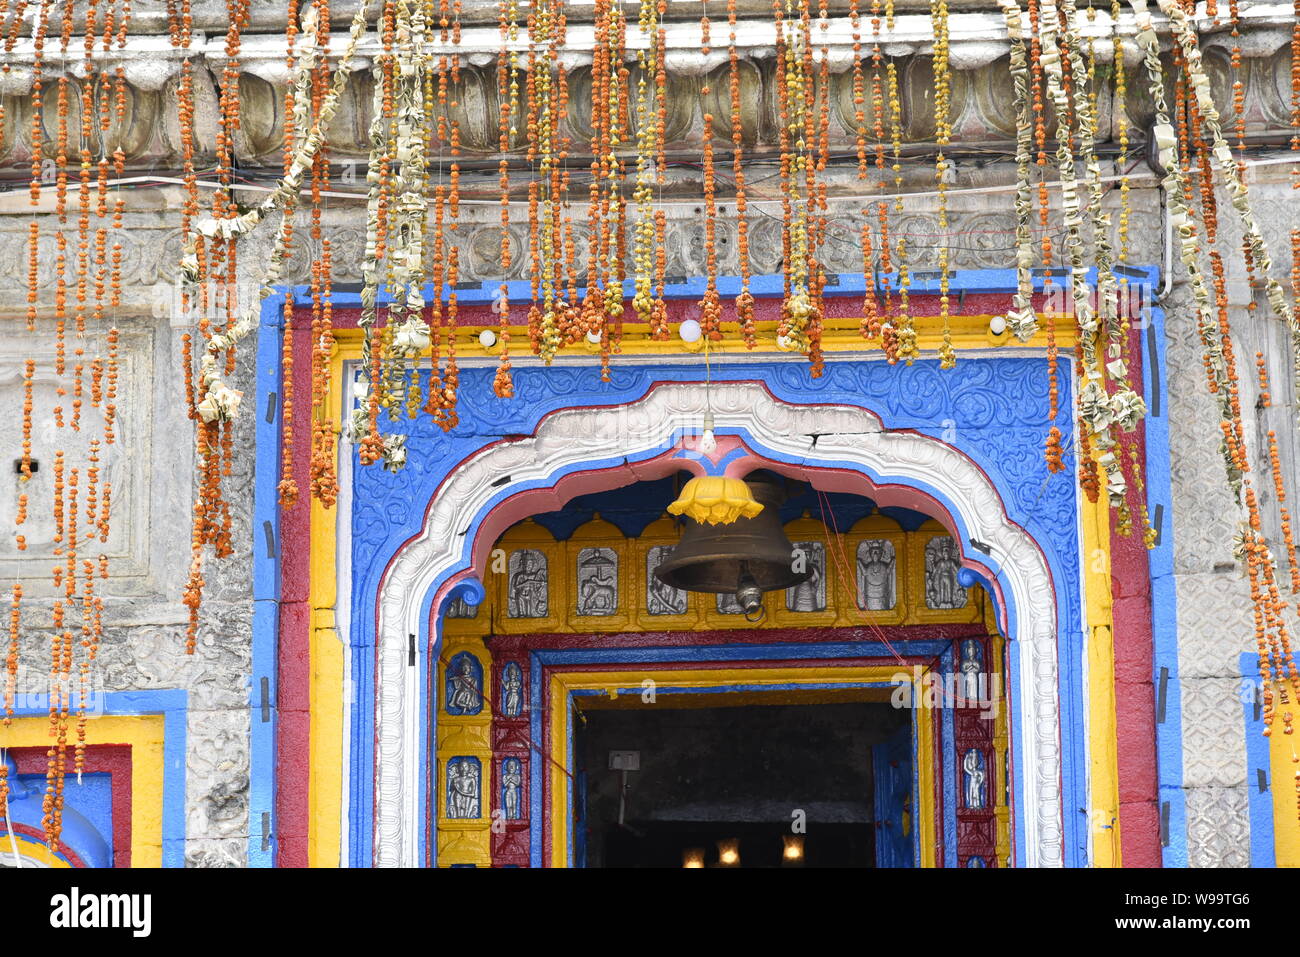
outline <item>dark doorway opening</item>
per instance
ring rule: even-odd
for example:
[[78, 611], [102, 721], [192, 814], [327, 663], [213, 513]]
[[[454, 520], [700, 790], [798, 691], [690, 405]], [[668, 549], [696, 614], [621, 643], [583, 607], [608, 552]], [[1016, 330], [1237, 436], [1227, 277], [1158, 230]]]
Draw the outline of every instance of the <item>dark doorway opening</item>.
[[579, 775], [577, 860], [591, 867], [684, 867], [689, 860], [696, 866], [781, 867], [873, 867], [876, 863], [877, 810], [873, 774], [873, 754], [910, 724], [910, 714], [877, 702], [774, 704], [709, 707], [706, 695], [693, 695], [692, 707], [647, 704], [632, 708], [585, 708], [574, 750], [583, 760]]

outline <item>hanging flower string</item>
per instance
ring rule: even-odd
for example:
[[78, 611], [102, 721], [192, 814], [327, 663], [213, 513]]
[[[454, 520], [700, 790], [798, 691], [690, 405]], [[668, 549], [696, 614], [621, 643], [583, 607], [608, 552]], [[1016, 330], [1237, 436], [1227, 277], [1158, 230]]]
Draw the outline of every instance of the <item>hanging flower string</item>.
[[[565, 2], [499, 0], [494, 127], [500, 270], [492, 324], [500, 351], [492, 391], [512, 397], [511, 312], [526, 310], [531, 348], [544, 364], [585, 341], [609, 381], [622, 338], [627, 279], [631, 313], [657, 343], [672, 339], [667, 308], [669, 149], [667, 0], [639, 0], [631, 29], [620, 0], [596, 0], [582, 46], [590, 39], [590, 125], [570, 121], [570, 102], [579, 96]], [[53, 505], [55, 594], [47, 627], [50, 696], [44, 828], [53, 847], [62, 828], [64, 773], [85, 769], [88, 695], [103, 633], [103, 589], [117, 447], [121, 338], [111, 319], [121, 307], [126, 193], [110, 186], [126, 172], [129, 117], [125, 62], [130, 0], [89, 0], [82, 6], [0, 0], [6, 76], [20, 31], [31, 21], [30, 205], [38, 209], [52, 186], [51, 216], [29, 222], [25, 244], [27, 329], [48, 313], [54, 383]], [[258, 326], [261, 305], [286, 279], [286, 262], [310, 243], [310, 348], [292, 296], [282, 298], [279, 500], [288, 507], [298, 499], [295, 447], [309, 441], [310, 494], [328, 508], [339, 498], [330, 374], [335, 349], [332, 274], [339, 253], [324, 224], [330, 162], [325, 145], [367, 27], [366, 4], [357, 9], [332, 71], [329, 0], [286, 0], [282, 177], [257, 206], [237, 204], [236, 147], [242, 121], [240, 53], [252, 15], [251, 0], [227, 0], [224, 57], [216, 83], [213, 189], [207, 212], [200, 211], [196, 117], [201, 97], [190, 0], [166, 3], [167, 32], [179, 70], [175, 86], [182, 193], [181, 311], [195, 322], [181, 337], [183, 406], [195, 425], [196, 486], [187, 585], [187, 651], [196, 649], [206, 556], [233, 552], [231, 507], [222, 492], [235, 460], [233, 423], [244, 397], [231, 383], [241, 342]], [[391, 423], [425, 413], [446, 432], [459, 426], [462, 277], [478, 247], [462, 225], [462, 172], [470, 137], [459, 0], [381, 0], [378, 6], [360, 293], [361, 370], [344, 426], [363, 464], [401, 470], [408, 440]], [[1116, 251], [1099, 156], [1099, 107], [1097, 11], [1062, 0], [998, 0], [1008, 32], [1015, 121], [1015, 287], [1007, 324], [1022, 343], [1037, 336], [1032, 269], [1067, 260], [1069, 309], [1046, 309], [1048, 468], [1064, 471], [1055, 323], [1071, 315], [1077, 344], [1078, 482], [1092, 499], [1104, 488], [1121, 534], [1140, 526], [1150, 543], [1136, 426], [1146, 409], [1130, 380], [1133, 308], [1114, 266], [1130, 256], [1129, 179], [1120, 168]], [[870, 66], [865, 62], [862, 0], [849, 0], [847, 29], [831, 20], [829, 0], [773, 0], [777, 153], [774, 159], [783, 281], [775, 330], [780, 347], [807, 355], [811, 377], [822, 375], [828, 263], [831, 188], [843, 190], [866, 282], [858, 330], [896, 364], [920, 360], [913, 276], [931, 254], [904, 224], [903, 99], [887, 36], [896, 30], [893, 0], [872, 0]], [[1156, 0], [1175, 42], [1172, 112], [1149, 0], [1129, 0], [1156, 120], [1152, 132], [1177, 245], [1191, 288], [1208, 387], [1215, 400], [1227, 478], [1241, 510], [1237, 552], [1247, 566], [1270, 730], [1276, 704], [1289, 734], [1297, 680], [1280, 580], [1300, 592], [1300, 576], [1278, 435], [1267, 431], [1268, 480], [1252, 475], [1229, 312], [1216, 189], [1224, 189], [1240, 226], [1247, 279], [1289, 329], [1295, 381], [1300, 385], [1300, 230], [1292, 231], [1292, 288], [1279, 283], [1250, 201], [1243, 158], [1247, 119], [1240, 10], [1229, 0], [1233, 153], [1213, 99], [1190, 1]], [[726, 69], [704, 74], [697, 90], [702, 148], [675, 172], [699, 172], [704, 268], [700, 315], [707, 348], [723, 339], [724, 191], [735, 190], [736, 326], [747, 349], [760, 343], [750, 258], [750, 214], [761, 199], [764, 120], [749, 117], [745, 100], [754, 68], [742, 46], [761, 25], [739, 23], [737, 0], [727, 0]], [[955, 115], [949, 0], [931, 3], [940, 368], [952, 368], [950, 213]], [[26, 551], [37, 437], [34, 392], [41, 364], [29, 357], [21, 365], [23, 401], [14, 544]], [[265, 224], [274, 235], [257, 302], [238, 302], [239, 241]], [[1129, 148], [1120, 0], [1112, 0], [1109, 19], [1116, 135], [1122, 157]], [[855, 146], [840, 157], [832, 149], [833, 64], [847, 46], [842, 121]], [[1259, 483], [1272, 480], [1288, 567], [1281, 573], [1264, 532]], [[12, 588], [4, 714], [13, 714], [23, 587]], [[1055, 118], [1054, 152], [1064, 249], [1055, 248], [1049, 187], [1048, 108]], [[1300, 128], [1300, 24], [1291, 34], [1292, 118]], [[512, 203], [527, 203], [526, 240], [512, 246]], [[507, 275], [527, 275], [532, 301], [511, 304]], [[705, 3], [698, 25], [706, 69], [715, 39]], [[857, 195], [826, 173], [841, 161], [856, 171]], [[1263, 405], [1270, 403], [1267, 365], [1255, 357]], [[716, 144], [730, 138], [730, 165], [717, 166]], [[296, 216], [308, 193], [307, 228], [295, 233]], [[64, 452], [66, 428], [86, 454]], [[294, 378], [296, 357], [310, 362], [310, 375]]]

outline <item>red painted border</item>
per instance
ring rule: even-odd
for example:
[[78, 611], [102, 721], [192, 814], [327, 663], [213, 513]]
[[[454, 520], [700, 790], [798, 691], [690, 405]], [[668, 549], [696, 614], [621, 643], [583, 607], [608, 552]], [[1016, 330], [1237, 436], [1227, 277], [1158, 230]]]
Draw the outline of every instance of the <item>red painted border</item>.
[[[279, 512], [281, 597], [278, 660], [276, 792], [277, 836], [277, 866], [306, 867], [309, 808], [310, 716], [310, 501], [309, 472], [310, 424], [310, 308], [295, 304], [292, 311], [295, 409], [296, 415], [292, 471], [299, 490], [298, 503]], [[1142, 683], [1150, 687], [1151, 624], [1149, 614], [1145, 621], [1145, 636], [1125, 645], [1125, 656], [1146, 649], [1146, 667], [1139, 680], [1119, 682], [1119, 600], [1116, 606], [1117, 717], [1123, 742], [1125, 728], [1150, 723], [1149, 746], [1138, 749], [1151, 753], [1145, 767], [1154, 768], [1153, 703], [1143, 701]], [[1140, 798], [1124, 808], [1125, 785], [1139, 777], [1141, 760], [1121, 754], [1121, 813], [1146, 816], [1146, 786], [1137, 784]], [[961, 311], [972, 315], [1004, 312], [1012, 298], [1010, 293], [970, 294]], [[458, 326], [496, 325], [499, 320], [488, 305], [461, 305]], [[858, 296], [827, 297], [828, 318], [856, 316]], [[673, 300], [669, 304], [670, 322], [699, 314], [696, 300]], [[355, 328], [360, 309], [344, 308], [334, 312], [335, 328]], [[781, 300], [774, 298], [757, 301], [758, 319], [776, 319]], [[939, 297], [923, 294], [912, 296], [917, 314], [928, 313]], [[516, 303], [511, 306], [510, 322], [526, 322], [527, 304]], [[1146, 593], [1149, 607], [1149, 578]]]
[[[130, 745], [86, 745], [84, 767], [86, 773], [110, 773], [113, 867], [125, 868], [131, 866], [132, 810], [132, 797], [133, 783]], [[20, 775], [46, 774], [47, 749], [42, 747], [21, 747], [8, 749], [14, 760]], [[35, 830], [34, 835], [39, 842], [44, 843], [44, 834]], [[15, 830], [22, 834], [23, 825], [15, 824]], [[72, 860], [70, 852], [66, 855]]]
[[[1113, 517], [1110, 534], [1117, 760], [1121, 862], [1124, 867], [1161, 867], [1155, 714], [1153, 609], [1149, 559], [1142, 535], [1137, 489], [1133, 489], [1129, 498], [1133, 510], [1135, 531], [1130, 537], [1117, 534]], [[1139, 382], [1144, 372], [1143, 329], [1130, 333], [1130, 377]], [[1146, 463], [1145, 426], [1140, 426], [1134, 439], [1140, 461]]]
[[295, 505], [279, 509], [280, 598], [277, 670], [276, 837], [276, 865], [282, 867], [308, 867], [310, 752], [310, 548], [311, 540], [310, 453], [312, 416], [311, 393], [311, 310], [300, 306], [293, 309], [293, 445], [292, 474], [299, 493]]

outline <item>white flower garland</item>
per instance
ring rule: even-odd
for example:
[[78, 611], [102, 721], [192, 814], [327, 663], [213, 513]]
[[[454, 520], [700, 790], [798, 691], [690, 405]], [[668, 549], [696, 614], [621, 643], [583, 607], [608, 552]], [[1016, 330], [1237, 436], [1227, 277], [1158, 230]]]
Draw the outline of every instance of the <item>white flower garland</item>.
[[[1131, 430], [1145, 413], [1145, 405], [1140, 396], [1128, 389], [1107, 393], [1096, 350], [1098, 320], [1091, 303], [1081, 232], [1082, 218], [1070, 133], [1065, 120], [1070, 114], [1070, 99], [1064, 88], [1064, 76], [1057, 37], [1060, 18], [1055, 0], [1043, 0], [1040, 18], [1040, 60], [1058, 119], [1056, 158], [1061, 182], [1062, 210], [1071, 265], [1071, 290], [1082, 355], [1084, 380], [1080, 387], [1079, 405], [1081, 422], [1088, 428], [1099, 451], [1098, 462], [1106, 471], [1108, 499], [1114, 508], [1123, 504], [1128, 489], [1115, 450], [1114, 427]], [[1086, 161], [1092, 150], [1086, 98], [1082, 109], [1075, 110]], [[1098, 275], [1105, 275], [1110, 265], [1102, 260], [1102, 248], [1110, 249], [1104, 238], [1098, 248]], [[1062, 34], [1073, 51], [1071, 59], [1077, 58], [1077, 40], [1070, 31]], [[1095, 156], [1089, 163], [1089, 175], [1096, 166]], [[1071, 0], [1067, 0], [1067, 15], [1072, 8]]]
[[[270, 196], [261, 204], [233, 219], [204, 218], [195, 224], [185, 242], [181, 264], [182, 277], [191, 284], [202, 280], [197, 254], [198, 236], [232, 238], [251, 232], [268, 215], [277, 210], [282, 212], [281, 224], [259, 292], [259, 300], [269, 297], [282, 275], [285, 253], [285, 225], [294, 215], [303, 180], [327, 134], [351, 69], [356, 48], [367, 27], [366, 3], [358, 8], [351, 23], [348, 42], [340, 58], [331, 87], [322, 101], [318, 118], [311, 120], [311, 75], [322, 52], [315, 42], [318, 14], [314, 5], [303, 14], [300, 31], [305, 38], [294, 73], [294, 116], [296, 129], [311, 128], [307, 136], [299, 143], [289, 169]], [[241, 393], [226, 386], [218, 371], [222, 353], [235, 346], [257, 326], [259, 310], [250, 304], [230, 328], [209, 338], [200, 362], [198, 410], [203, 422], [225, 421], [236, 417]]]
[[1108, 496], [1111, 506], [1118, 508], [1124, 504], [1128, 488], [1116, 450], [1115, 426], [1124, 431], [1133, 429], [1146, 412], [1145, 401], [1128, 385], [1126, 365], [1123, 360], [1124, 330], [1117, 308], [1117, 283], [1113, 269], [1113, 256], [1110, 241], [1111, 218], [1103, 207], [1104, 187], [1102, 183], [1100, 164], [1096, 156], [1094, 121], [1088, 95], [1089, 77], [1080, 46], [1076, 0], [1064, 0], [1065, 13], [1063, 34], [1071, 72], [1080, 147], [1087, 174], [1089, 215], [1092, 221], [1094, 260], [1097, 272], [1097, 298], [1100, 321], [1107, 340], [1106, 371], [1118, 386], [1112, 393], [1107, 390], [1097, 367], [1096, 338], [1101, 330], [1095, 314], [1082, 342], [1087, 383], [1082, 388], [1080, 413], [1093, 429], [1098, 463], [1106, 474]]
[[[1290, 330], [1293, 350], [1293, 371], [1300, 387], [1300, 325], [1281, 285], [1271, 274], [1272, 263], [1261, 231], [1249, 203], [1249, 193], [1231, 149], [1223, 136], [1219, 116], [1211, 94], [1209, 78], [1203, 66], [1197, 36], [1181, 7], [1173, 0], [1157, 0], [1160, 9], [1170, 20], [1176, 37], [1182, 49], [1190, 84], [1205, 126], [1211, 137], [1213, 154], [1222, 173], [1224, 183], [1236, 211], [1256, 266], [1264, 278], [1267, 297], [1275, 314], [1286, 321]], [[1131, 0], [1136, 11], [1145, 9], [1145, 0]]]
[[1010, 42], [1010, 63], [1015, 97], [1017, 187], [1016, 198], [1017, 288], [1012, 307], [1006, 317], [1011, 331], [1021, 342], [1030, 340], [1038, 331], [1037, 317], [1032, 305], [1033, 284], [1031, 271], [1035, 258], [1031, 231], [1032, 195], [1029, 181], [1030, 155], [1032, 140], [1032, 127], [1029, 103], [1028, 61], [1024, 39], [1024, 30], [1018, 0], [1000, 0]]
[[[1229, 386], [1218, 321], [1199, 261], [1199, 242], [1192, 214], [1184, 199], [1184, 178], [1178, 154], [1178, 140], [1169, 118], [1162, 67], [1159, 57], [1159, 40], [1145, 0], [1129, 0], [1135, 14], [1137, 31], [1135, 40], [1143, 52], [1149, 90], [1155, 107], [1156, 119], [1152, 133], [1156, 141], [1159, 165], [1166, 171], [1162, 184], [1178, 246], [1179, 258], [1188, 273], [1198, 318], [1198, 330], [1203, 343], [1208, 370], [1215, 383], [1214, 393], [1222, 421], [1229, 422], [1232, 418]], [[1239, 501], [1243, 478], [1226, 444], [1221, 446], [1230, 485]]]

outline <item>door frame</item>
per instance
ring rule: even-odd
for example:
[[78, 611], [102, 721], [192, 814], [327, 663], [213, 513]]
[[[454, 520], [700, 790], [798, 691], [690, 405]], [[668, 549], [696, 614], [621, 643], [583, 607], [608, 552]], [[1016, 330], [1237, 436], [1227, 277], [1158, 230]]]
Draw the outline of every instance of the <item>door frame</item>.
[[[656, 695], [741, 693], [750, 701], [763, 694], [780, 693], [784, 704], [791, 697], [813, 698], [832, 690], [875, 689], [885, 693], [885, 701], [899, 686], [900, 673], [909, 680], [912, 701], [921, 701], [921, 685], [926, 674], [939, 671], [939, 661], [915, 662], [874, 665], [817, 663], [804, 666], [786, 662], [779, 666], [695, 667], [688, 662], [627, 670], [575, 670], [545, 669], [543, 707], [534, 711], [534, 741], [541, 741], [543, 773], [534, 777], [533, 866], [575, 867], [575, 836], [570, 829], [576, 792], [573, 718], [580, 698], [594, 696], [642, 696], [649, 680]], [[936, 717], [927, 707], [912, 707], [912, 726], [915, 745], [913, 779], [921, 867], [934, 867], [941, 858], [941, 820], [945, 795], [941, 734], [936, 731]]]

